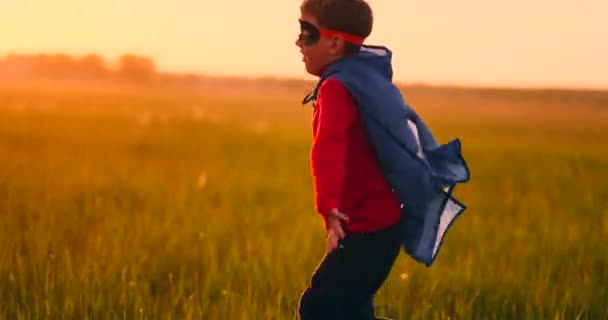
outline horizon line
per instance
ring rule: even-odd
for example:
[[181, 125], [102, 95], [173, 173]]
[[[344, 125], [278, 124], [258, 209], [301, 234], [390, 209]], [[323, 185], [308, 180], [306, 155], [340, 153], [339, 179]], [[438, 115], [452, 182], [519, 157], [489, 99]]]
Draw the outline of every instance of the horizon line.
[[[166, 69], [162, 68], [162, 64], [158, 64], [156, 59], [151, 56], [144, 53], [137, 53], [129, 51], [111, 57], [94, 51], [89, 51], [77, 54], [73, 53], [57, 51], [49, 51], [19, 52], [15, 50], [9, 50], [0, 55], [0, 61], [12, 55], [30, 57], [34, 57], [38, 55], [65, 55], [77, 59], [92, 55], [96, 55], [102, 59], [104, 66], [110, 69], [122, 56], [129, 55], [150, 59], [153, 62], [158, 74], [175, 75], [186, 75], [220, 79], [264, 80], [315, 82], [318, 81], [318, 77], [307, 75], [297, 76], [292, 74], [285, 76], [271, 73], [241, 74], [208, 72], [200, 70]], [[539, 83], [523, 83], [494, 81], [490, 82], [442, 81], [404, 80], [397, 80], [393, 79], [393, 83], [398, 86], [409, 86], [462, 89], [511, 90], [557, 91], [583, 91], [608, 92], [608, 85], [555, 84]]]

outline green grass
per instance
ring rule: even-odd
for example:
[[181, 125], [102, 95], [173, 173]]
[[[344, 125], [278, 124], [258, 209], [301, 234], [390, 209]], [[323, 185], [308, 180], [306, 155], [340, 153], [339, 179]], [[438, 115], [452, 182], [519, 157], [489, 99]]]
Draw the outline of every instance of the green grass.
[[[3, 85], [0, 92], [0, 319], [293, 319], [299, 295], [325, 251], [322, 223], [314, 211], [308, 156], [310, 141], [310, 108], [298, 106], [301, 91], [207, 92], [44, 88]], [[423, 267], [402, 254], [376, 300], [378, 313], [400, 319], [608, 319], [608, 109], [606, 93], [531, 93], [413, 88], [405, 94], [443, 141], [460, 136], [472, 173], [472, 181], [456, 191], [469, 208], [450, 230], [438, 259], [431, 268]]]

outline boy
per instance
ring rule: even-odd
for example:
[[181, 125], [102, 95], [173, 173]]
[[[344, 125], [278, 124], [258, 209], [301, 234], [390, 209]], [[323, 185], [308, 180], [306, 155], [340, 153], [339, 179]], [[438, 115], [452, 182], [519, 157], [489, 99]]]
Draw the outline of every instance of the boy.
[[461, 145], [458, 138], [440, 146], [422, 119], [404, 101], [399, 90], [392, 82], [391, 52], [385, 47], [362, 45], [371, 32], [373, 21], [371, 8], [364, 0], [304, 0], [301, 6], [300, 33], [296, 43], [302, 53], [307, 72], [321, 78], [315, 90], [304, 102], [314, 99], [313, 126], [313, 142], [311, 150], [311, 164], [314, 181], [316, 209], [323, 218], [327, 232], [328, 252], [314, 274], [310, 285], [301, 295], [299, 311], [302, 320], [313, 319], [374, 319], [373, 297], [386, 279], [402, 247], [415, 260], [430, 266], [436, 257], [445, 234], [453, 222], [466, 208], [452, 196], [455, 185], [469, 180], [470, 174], [461, 152]]
[[[300, 317], [304, 320], [341, 319], [374, 319], [373, 297], [387, 277], [398, 255], [402, 243], [400, 221], [401, 205], [383, 176], [374, 154], [374, 148], [368, 138], [354, 99], [340, 81], [330, 77], [319, 84], [313, 115], [313, 142], [311, 150], [311, 164], [314, 181], [316, 209], [323, 218], [327, 232], [328, 252], [314, 274], [310, 285], [301, 296], [299, 308]], [[357, 54], [360, 50], [364, 39], [370, 35], [373, 21], [372, 10], [364, 0], [306, 0], [302, 3], [300, 20], [301, 32], [296, 44], [300, 49], [308, 73], [321, 77], [326, 67], [347, 56]]]

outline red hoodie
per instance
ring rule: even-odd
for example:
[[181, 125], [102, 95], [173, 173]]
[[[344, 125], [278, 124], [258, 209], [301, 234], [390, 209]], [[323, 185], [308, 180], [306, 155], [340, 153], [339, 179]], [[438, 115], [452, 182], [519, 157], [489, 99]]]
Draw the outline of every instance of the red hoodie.
[[345, 87], [337, 80], [330, 78], [323, 82], [319, 89], [312, 120], [313, 138], [311, 153], [311, 166], [314, 182], [316, 210], [322, 215], [327, 227], [327, 215], [331, 209], [336, 208], [350, 218], [346, 228], [350, 232], [374, 232], [390, 226], [398, 222], [400, 217], [400, 205], [392, 190], [383, 177], [375, 156], [373, 147], [369, 140], [354, 100]]

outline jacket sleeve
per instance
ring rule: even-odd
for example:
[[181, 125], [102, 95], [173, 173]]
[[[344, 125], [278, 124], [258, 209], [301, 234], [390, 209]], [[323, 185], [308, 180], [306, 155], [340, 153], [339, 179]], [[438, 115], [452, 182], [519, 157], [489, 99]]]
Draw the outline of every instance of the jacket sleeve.
[[340, 209], [340, 200], [344, 185], [346, 159], [349, 140], [348, 138], [350, 129], [354, 127], [359, 120], [355, 110], [356, 106], [354, 100], [344, 86], [337, 79], [329, 78], [320, 87], [316, 106], [317, 118], [316, 132], [313, 139], [311, 154], [311, 163], [315, 189], [316, 210], [326, 219], [328, 214], [333, 208]]

